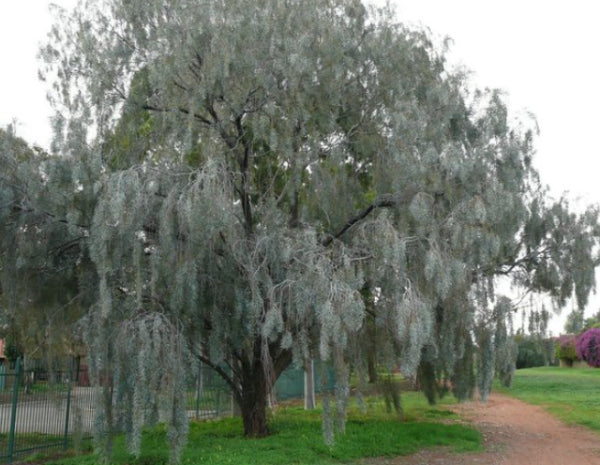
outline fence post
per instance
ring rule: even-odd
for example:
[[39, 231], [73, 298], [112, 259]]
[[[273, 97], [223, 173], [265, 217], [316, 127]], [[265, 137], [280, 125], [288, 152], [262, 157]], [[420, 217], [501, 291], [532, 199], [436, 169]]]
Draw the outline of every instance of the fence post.
[[5, 390], [6, 386], [6, 369], [4, 364], [0, 364], [0, 392], [2, 392]]
[[315, 388], [314, 365], [314, 361], [311, 357], [311, 359], [305, 363], [304, 372], [304, 406], [305, 410], [314, 410], [316, 405]]
[[17, 358], [15, 366], [15, 373], [13, 383], [13, 392], [12, 401], [11, 416], [9, 432], [8, 451], [8, 463], [12, 463], [13, 459], [15, 440], [16, 419], [17, 411], [18, 394], [20, 371], [20, 358]]
[[68, 443], [69, 423], [70, 418], [71, 396], [71, 376], [72, 372], [70, 370], [69, 374], [69, 378], [67, 380], [67, 396], [66, 413], [65, 422], [64, 435], [63, 450], [67, 451], [68, 447]]
[[203, 390], [203, 369], [202, 362], [198, 361], [198, 374], [196, 380], [196, 388], [195, 411], [195, 418], [198, 419], [200, 418], [200, 406], [201, 398]]

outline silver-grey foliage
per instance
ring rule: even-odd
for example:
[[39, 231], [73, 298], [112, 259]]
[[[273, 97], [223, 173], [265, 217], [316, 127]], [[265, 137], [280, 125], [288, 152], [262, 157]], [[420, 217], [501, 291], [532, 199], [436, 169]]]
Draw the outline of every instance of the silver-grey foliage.
[[[48, 241], [41, 246], [46, 256], [63, 257], [85, 299], [87, 345], [96, 380], [106, 387], [99, 429], [110, 433], [118, 424], [129, 431], [133, 452], [139, 451], [141, 425], [163, 418], [168, 422], [176, 461], [186, 431], [180, 381], [190, 358], [200, 358], [227, 379], [241, 408], [246, 435], [267, 435], [266, 396], [277, 376], [294, 360], [301, 364], [315, 356], [334, 362], [338, 379], [336, 407], [338, 422], [323, 423], [343, 430], [349, 368], [361, 371], [377, 362], [413, 375], [424, 362], [435, 379], [455, 379], [462, 398], [472, 393], [474, 343], [478, 344], [479, 385], [485, 398], [495, 367], [504, 372], [510, 356], [509, 303], [495, 297], [494, 278], [504, 274], [531, 291], [549, 292], [561, 306], [574, 294], [582, 306], [593, 285], [598, 226], [594, 208], [575, 216], [564, 200], [549, 202], [532, 166], [532, 131], [510, 122], [499, 91], [471, 92], [465, 75], [446, 68], [443, 54], [426, 35], [395, 23], [390, 10], [369, 11], [358, 0], [145, 0], [83, 0], [75, 11], [58, 22], [43, 53], [56, 107], [54, 150], [62, 155], [45, 161], [32, 156], [21, 166], [10, 149], [0, 155], [23, 173], [0, 174], [2, 227], [24, 237], [15, 244], [2, 240], [3, 300], [10, 304], [13, 288], [27, 294], [27, 284], [10, 281], [11, 270], [35, 267], [36, 231], [60, 230], [78, 253], [66, 257]], [[29, 177], [32, 194], [21, 194], [17, 179]], [[80, 199], [72, 208], [62, 208], [63, 196]]]

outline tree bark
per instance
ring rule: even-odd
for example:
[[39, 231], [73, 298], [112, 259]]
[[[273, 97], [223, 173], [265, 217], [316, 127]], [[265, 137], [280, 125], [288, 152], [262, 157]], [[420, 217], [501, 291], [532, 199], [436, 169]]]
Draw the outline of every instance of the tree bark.
[[239, 382], [240, 391], [237, 395], [238, 403], [241, 411], [245, 437], [265, 437], [270, 433], [267, 421], [268, 396], [273, 385], [280, 375], [290, 364], [292, 360], [291, 351], [272, 348], [270, 352], [275, 354], [272, 361], [272, 376], [267, 378], [264, 363], [259, 350], [255, 350], [253, 361], [242, 361]]
[[263, 373], [257, 373], [242, 386], [244, 393], [242, 400], [241, 409], [244, 428], [244, 435], [247, 437], [263, 437], [269, 435], [266, 412], [267, 404], [267, 396], [268, 392]]
[[377, 372], [376, 361], [376, 357], [375, 350], [369, 350], [367, 357], [368, 380], [368, 384], [374, 384], [378, 381]]

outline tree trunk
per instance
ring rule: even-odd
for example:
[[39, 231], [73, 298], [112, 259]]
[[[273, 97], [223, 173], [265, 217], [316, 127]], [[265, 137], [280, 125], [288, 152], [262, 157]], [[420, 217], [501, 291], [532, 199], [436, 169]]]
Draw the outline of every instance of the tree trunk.
[[368, 378], [369, 384], [374, 384], [378, 381], [376, 364], [375, 357], [376, 357], [375, 350], [369, 350], [369, 353], [367, 355]]
[[238, 393], [238, 403], [242, 416], [244, 428], [244, 435], [248, 437], [263, 437], [269, 434], [266, 415], [268, 388], [263, 365], [260, 359], [255, 359], [251, 363], [247, 362], [242, 363], [242, 370], [240, 374], [239, 385], [241, 392]]
[[365, 333], [366, 339], [363, 344], [366, 350], [368, 382], [373, 385], [378, 381], [377, 370], [377, 328], [375, 320], [376, 311], [375, 310], [375, 302], [371, 283], [367, 281], [361, 291], [366, 312], [365, 325], [366, 329]]
[[267, 418], [268, 396], [272, 386], [283, 370], [288, 367], [292, 360], [291, 352], [288, 350], [275, 350], [271, 349], [271, 354], [276, 353], [273, 359], [272, 376], [270, 380], [267, 378], [265, 368], [259, 352], [255, 351], [253, 362], [243, 362], [239, 384], [241, 390], [238, 394], [238, 404], [240, 408], [243, 421], [245, 437], [266, 437], [269, 433]]
[[267, 395], [266, 389], [254, 392], [254, 395], [244, 394], [244, 401], [241, 407], [244, 430], [244, 435], [247, 437], [263, 437], [269, 435], [269, 430], [267, 422], [266, 411], [267, 403], [266, 399]]

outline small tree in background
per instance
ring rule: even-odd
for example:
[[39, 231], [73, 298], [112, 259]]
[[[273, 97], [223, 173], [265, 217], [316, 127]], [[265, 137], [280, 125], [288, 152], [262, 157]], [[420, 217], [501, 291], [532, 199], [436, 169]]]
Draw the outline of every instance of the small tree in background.
[[564, 362], [568, 366], [572, 366], [574, 361], [578, 360], [578, 356], [575, 345], [576, 340], [575, 335], [571, 334], [559, 336], [556, 340], [555, 351], [556, 358]]
[[584, 332], [577, 337], [575, 345], [577, 356], [582, 360], [586, 361], [591, 367], [600, 367], [600, 328], [593, 328]]
[[579, 308], [580, 309], [575, 309], [567, 315], [567, 319], [565, 323], [564, 329], [566, 333], [573, 334], [577, 334], [585, 329], [584, 314], [583, 309]]
[[516, 369], [553, 365], [557, 363], [556, 356], [556, 338], [542, 338], [532, 335], [517, 334], [514, 338], [518, 348], [516, 364]]
[[[548, 324], [550, 317], [550, 313], [543, 304], [540, 309], [531, 310], [528, 316], [524, 311], [523, 318], [522, 327], [514, 339], [517, 345], [517, 349], [516, 369], [540, 366], [547, 366], [556, 362], [555, 351], [555, 338], [549, 338], [547, 335]], [[528, 320], [528, 334], [525, 333], [525, 321]], [[533, 295], [531, 298], [531, 307], [535, 306]]]
[[600, 328], [600, 310], [589, 318], [585, 318], [583, 325], [583, 330], [586, 330], [592, 328]]

